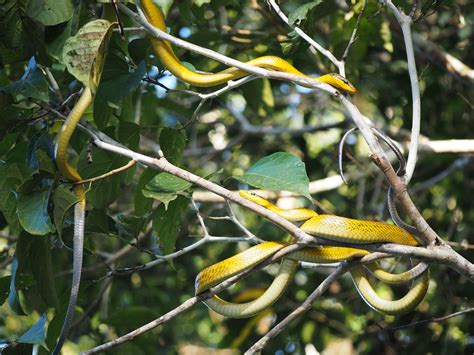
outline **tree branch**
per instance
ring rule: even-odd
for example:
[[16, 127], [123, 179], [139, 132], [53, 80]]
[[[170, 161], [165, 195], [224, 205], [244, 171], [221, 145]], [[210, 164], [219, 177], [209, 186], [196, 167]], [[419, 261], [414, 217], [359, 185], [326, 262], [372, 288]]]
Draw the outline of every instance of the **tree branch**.
[[[296, 243], [307, 245], [316, 241], [321, 245], [342, 245], [309, 235], [290, 222], [272, 212], [241, 197], [235, 192], [230, 191], [220, 186], [173, 165], [168, 162], [164, 157], [157, 159], [135, 152], [127, 148], [123, 148], [102, 141], [95, 134], [94, 130], [88, 129], [87, 131], [93, 138], [96, 145], [100, 148], [131, 158], [144, 165], [170, 173], [216, 194], [226, 199], [249, 209], [262, 216], [292, 235]], [[388, 179], [394, 188], [397, 197], [404, 206], [412, 206], [408, 214], [419, 231], [432, 238], [438, 242], [429, 243], [429, 248], [417, 248], [398, 245], [379, 246], [361, 245], [355, 246], [359, 248], [396, 254], [411, 255], [438, 261], [448, 265], [469, 279], [469, 281], [474, 282], [474, 265], [465, 259], [440, 240], [438, 241], [436, 233], [432, 230], [417, 210], [406, 191], [405, 185], [400, 181], [388, 162], [372, 155], [371, 157], [380, 169], [385, 172]], [[107, 141], [114, 141], [108, 137]], [[351, 244], [343, 243], [347, 246]]]
[[258, 353], [265, 347], [268, 342], [279, 334], [294, 320], [312, 308], [314, 301], [319, 297], [328, 289], [330, 285], [348, 271], [364, 263], [365, 263], [374, 261], [387, 256], [385, 254], [379, 253], [374, 253], [363, 257], [357, 260], [341, 263], [336, 270], [325, 279], [306, 299], [302, 304], [293, 311], [259, 340], [250, 348], [244, 353], [247, 355]]
[[131, 340], [144, 333], [166, 322], [191, 308], [192, 306], [205, 300], [220, 292], [250, 274], [264, 267], [297, 250], [303, 246], [292, 244], [282, 249], [271, 257], [265, 260], [259, 264], [232, 277], [205, 292], [191, 298], [187, 300], [177, 307], [167, 313], [137, 329], [116, 339], [81, 353], [81, 354], [86, 355], [99, 353], [110, 349]]
[[413, 41], [411, 31], [412, 18], [402, 12], [393, 4], [391, 0], [382, 0], [381, 2], [387, 6], [400, 24], [404, 40], [406, 52], [409, 76], [410, 80], [412, 96], [412, 125], [410, 146], [408, 156], [405, 179], [406, 184], [408, 184], [412, 177], [414, 172], [417, 160], [419, 135], [420, 135], [421, 117], [421, 105], [419, 84], [413, 45]]

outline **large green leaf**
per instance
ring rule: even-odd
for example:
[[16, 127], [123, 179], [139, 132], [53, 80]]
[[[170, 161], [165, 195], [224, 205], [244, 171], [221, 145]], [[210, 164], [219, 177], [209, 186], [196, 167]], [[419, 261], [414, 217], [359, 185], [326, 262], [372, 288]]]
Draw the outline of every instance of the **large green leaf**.
[[289, 14], [288, 19], [291, 26], [295, 25], [299, 26], [302, 21], [306, 20], [311, 10], [323, 2], [322, 0], [315, 0], [317, 1], [312, 1], [300, 6]]
[[127, 215], [125, 214], [120, 214], [116, 216], [119, 223], [116, 224], [116, 227], [120, 236], [130, 241], [136, 239], [143, 228], [146, 221], [147, 223], [147, 218]]
[[3, 65], [22, 61], [27, 59], [34, 55], [42, 62], [46, 57], [44, 51], [44, 26], [38, 22], [31, 19], [25, 14], [25, 1], [13, 0], [1, 0], [0, 5], [0, 61]]
[[105, 57], [109, 39], [115, 24], [104, 20], [96, 20], [88, 23], [81, 28], [75, 36], [69, 38], [65, 43], [63, 49], [63, 61], [67, 67], [68, 71], [86, 86], [95, 91], [99, 82]]
[[26, 14], [31, 18], [42, 23], [43, 25], [50, 26], [58, 24], [69, 20], [73, 16], [74, 6], [72, 0], [29, 0], [27, 3]]
[[178, 233], [181, 223], [181, 219], [188, 205], [188, 201], [184, 196], [180, 196], [169, 204], [167, 209], [164, 204], [160, 205], [153, 219], [153, 229], [159, 238], [159, 242], [162, 247], [165, 254], [168, 254], [174, 251]]
[[51, 222], [48, 212], [48, 206], [50, 194], [50, 190], [44, 190], [40, 191], [34, 191], [27, 194], [21, 194], [19, 195], [17, 208], [18, 216], [21, 226], [29, 233], [35, 235], [43, 235], [54, 232], [55, 228]]
[[242, 91], [248, 105], [252, 110], [258, 112], [259, 116], [266, 116], [268, 108], [274, 108], [274, 99], [271, 87], [270, 80], [266, 79], [261, 80], [255, 80], [248, 83], [242, 87]]
[[258, 188], [278, 191], [283, 190], [294, 192], [302, 195], [311, 200], [309, 192], [309, 179], [306, 173], [305, 164], [297, 157], [291, 154], [283, 152], [278, 152], [263, 158], [250, 167], [244, 175], [233, 177], [245, 183]]

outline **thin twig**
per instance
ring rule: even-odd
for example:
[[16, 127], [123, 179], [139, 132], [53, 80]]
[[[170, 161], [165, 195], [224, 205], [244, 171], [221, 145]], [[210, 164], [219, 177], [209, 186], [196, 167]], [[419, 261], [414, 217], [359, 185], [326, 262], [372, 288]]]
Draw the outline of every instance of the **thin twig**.
[[52, 74], [49, 68], [44, 66], [39, 65], [38, 67], [45, 73], [47, 78], [51, 85], [59, 102], [63, 102], [64, 100], [60, 89], [58, 84], [56, 80]]
[[358, 260], [341, 263], [336, 270], [325, 279], [306, 299], [306, 300], [279, 323], [275, 326], [264, 336], [260, 339], [244, 353], [247, 355], [258, 353], [263, 349], [268, 342], [282, 332], [294, 320], [312, 308], [314, 301], [319, 297], [328, 289], [330, 285], [348, 271], [353, 268], [367, 262], [371, 262], [387, 256], [385, 254], [379, 253], [373, 253], [375, 254], [370, 254]]
[[407, 162], [405, 181], [407, 185], [412, 177], [416, 166], [418, 151], [418, 143], [420, 134], [421, 116], [421, 105], [419, 84], [413, 45], [413, 40], [411, 32], [411, 28], [412, 18], [401, 11], [393, 4], [391, 0], [382, 0], [382, 3], [386, 5], [391, 11], [399, 23], [400, 24], [404, 40], [407, 59], [409, 77], [411, 86], [412, 98], [412, 125], [410, 145]]
[[119, 11], [117, 5], [116, 0], [111, 0], [112, 6], [114, 10], [116, 17], [120, 33], [122, 39], [125, 39], [125, 34], [123, 25], [121, 19]]
[[383, 330], [388, 331], [394, 331], [402, 329], [410, 328], [429, 323], [437, 322], [436, 323], [444, 321], [448, 319], [462, 315], [467, 313], [474, 312], [474, 307], [470, 307], [472, 308], [465, 309], [442, 317], [431, 318], [433, 319], [422, 320], [407, 324], [395, 327], [386, 328]]
[[349, 52], [350, 49], [357, 39], [357, 34], [363, 14], [364, 14], [366, 6], [366, 0], [362, 0], [362, 6], [357, 18], [355, 26], [353, 30], [349, 41], [344, 51], [341, 62], [342, 61], [344, 64]]
[[341, 75], [345, 76], [344, 63], [340, 61], [328, 50], [314, 40], [308, 35], [300, 28], [298, 26], [294, 26], [290, 25], [288, 17], [285, 15], [278, 5], [275, 0], [266, 0], [269, 4], [283, 21], [290, 27], [302, 38], [309, 44], [327, 58], [337, 67]]
[[98, 176], [91, 178], [78, 181], [73, 183], [73, 185], [80, 185], [84, 184], [93, 183], [111, 176], [127, 170], [134, 166], [135, 166], [136, 162], [135, 160], [131, 160], [124, 165], [124, 166], [108, 171], [108, 172]]

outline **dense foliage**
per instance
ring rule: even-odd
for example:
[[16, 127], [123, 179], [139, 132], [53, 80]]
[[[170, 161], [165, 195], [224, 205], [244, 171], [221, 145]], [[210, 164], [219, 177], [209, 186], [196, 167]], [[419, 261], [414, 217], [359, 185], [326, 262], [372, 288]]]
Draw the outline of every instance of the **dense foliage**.
[[[82, 85], [66, 68], [68, 57], [63, 55], [65, 41], [89, 22], [104, 16], [114, 19], [114, 12], [94, 0], [5, 0], [0, 2], [0, 306], [0, 350], [6, 346], [5, 354], [23, 354], [40, 344], [39, 354], [54, 348], [69, 297], [74, 196], [70, 184], [59, 176], [54, 160], [54, 140]], [[257, 79], [206, 102], [196, 115], [192, 115], [201, 99], [187, 90], [204, 93], [216, 90], [190, 87], [171, 76], [153, 54], [146, 32], [136, 28], [122, 35], [116, 27], [108, 43], [108, 52], [92, 109], [83, 118], [93, 126], [130, 149], [155, 157], [160, 148], [170, 162], [233, 191], [251, 186], [294, 191], [307, 196], [307, 180], [299, 160], [304, 162], [309, 182], [337, 175], [337, 144], [344, 132], [354, 125], [339, 103], [325, 94], [280, 81]], [[77, 353], [118, 337], [162, 315], [194, 295], [194, 277], [203, 267], [233, 255], [249, 244], [230, 242], [232, 237], [242, 237], [243, 231], [227, 217], [230, 213], [225, 204], [188, 183], [139, 165], [88, 185], [84, 271], [75, 320], [65, 353]], [[398, 326], [446, 315], [468, 308], [474, 295], [472, 284], [448, 267], [433, 265], [429, 295], [415, 312], [399, 317], [381, 315], [368, 308], [356, 292], [349, 277], [340, 278], [314, 305], [312, 310], [292, 324], [267, 347], [266, 352], [303, 353], [312, 349], [364, 353], [470, 353], [474, 352], [473, 316], [468, 313], [439, 323], [433, 322], [398, 330]], [[422, 136], [426, 140], [469, 139], [473, 130], [474, 81], [448, 63], [441, 54], [449, 53], [469, 67], [474, 67], [473, 33], [474, 11], [473, 1], [425, 1], [420, 2], [414, 14], [415, 47], [422, 99]], [[265, 1], [209, 0], [156, 1], [165, 9], [170, 33], [243, 62], [265, 54], [284, 57], [305, 73], [314, 75], [337, 71], [324, 56], [312, 53], [305, 42], [285, 25]], [[346, 60], [346, 75], [359, 88], [353, 102], [382, 130], [399, 142], [407, 142], [411, 127], [411, 95], [404, 44], [399, 25], [388, 10], [375, 1], [368, 1]], [[157, 328], [110, 351], [118, 354], [184, 353], [198, 348], [247, 349], [276, 322], [306, 298], [331, 270], [325, 268], [299, 269], [291, 287], [271, 310], [255, 319], [223, 319], [200, 304]], [[415, 204], [432, 227], [465, 257], [473, 262], [474, 168], [468, 154], [438, 154], [424, 146], [411, 185]], [[282, 201], [287, 206], [305, 206], [322, 212], [363, 219], [388, 221], [384, 178], [366, 157], [367, 150], [362, 138], [351, 138], [344, 155], [349, 184], [310, 193], [314, 204], [304, 197]], [[341, 59], [355, 26], [363, 2], [287, 0], [279, 4], [292, 22]], [[70, 160], [86, 180], [127, 164], [128, 159], [95, 147], [87, 134], [78, 129], [72, 138]], [[286, 237], [280, 229], [245, 209], [232, 205], [237, 218], [261, 240], [280, 240]], [[190, 200], [194, 199], [210, 235], [228, 237], [225, 241], [204, 244], [186, 254], [142, 271], [139, 266], [197, 242], [205, 234]], [[225, 66], [193, 53], [177, 49], [178, 56], [191, 67], [208, 72], [220, 70]], [[267, 286], [276, 269], [268, 268], [237, 284], [230, 293]], [[256, 174], [282, 177], [273, 186], [253, 180], [248, 168]], [[378, 290], [387, 295], [403, 292], [380, 284]], [[122, 12], [121, 21], [126, 28], [137, 25]], [[396, 2], [409, 14], [412, 3]]]

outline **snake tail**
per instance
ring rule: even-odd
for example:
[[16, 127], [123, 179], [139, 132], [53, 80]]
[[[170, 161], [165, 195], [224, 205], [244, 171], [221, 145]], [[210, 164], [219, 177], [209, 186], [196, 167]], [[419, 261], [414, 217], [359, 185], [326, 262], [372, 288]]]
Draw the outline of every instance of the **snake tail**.
[[[80, 184], [74, 187], [74, 192], [78, 200], [74, 207], [74, 225], [73, 248], [73, 270], [70, 295], [66, 313], [57, 343], [52, 353], [54, 355], [59, 354], [64, 343], [69, 333], [77, 301], [80, 285], [82, 270], [84, 233], [85, 223], [86, 197], [84, 186]], [[69, 165], [67, 158], [67, 153], [70, 140], [75, 129], [81, 118], [92, 102], [92, 91], [88, 88], [84, 88], [82, 95], [70, 113], [63, 126], [58, 136], [56, 148], [56, 164], [61, 174], [68, 179], [72, 181], [80, 181], [82, 179], [76, 169]]]
[[357, 290], [364, 301], [373, 309], [381, 313], [389, 315], [401, 315], [410, 312], [420, 304], [427, 292], [429, 284], [429, 270], [427, 270], [416, 279], [408, 292], [401, 298], [397, 300], [387, 300], [381, 297], [376, 293], [365, 274], [363, 267], [359, 267], [352, 270], [351, 273], [352, 278]]

